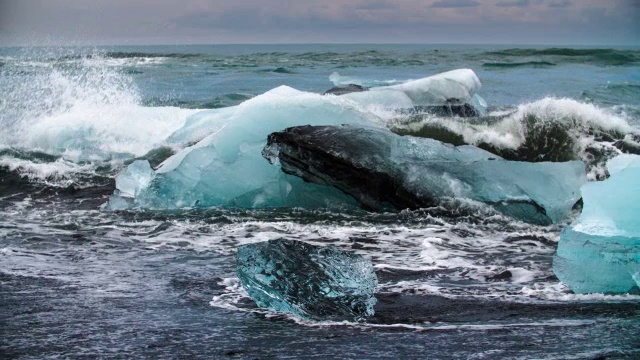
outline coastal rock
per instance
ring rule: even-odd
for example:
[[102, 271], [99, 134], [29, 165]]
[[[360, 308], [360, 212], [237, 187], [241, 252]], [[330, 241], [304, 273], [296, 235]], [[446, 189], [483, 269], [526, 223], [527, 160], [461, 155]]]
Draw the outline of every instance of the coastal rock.
[[579, 161], [560, 163], [533, 163], [506, 161], [486, 151], [467, 145], [457, 147], [427, 138], [402, 137], [384, 129], [362, 128], [347, 126], [298, 126], [269, 135], [267, 145], [263, 151], [263, 156], [273, 163], [279, 163], [284, 173], [296, 175], [309, 182], [333, 186], [354, 197], [363, 208], [370, 210], [394, 209], [398, 210], [423, 208], [441, 205], [448, 200], [455, 199], [488, 204], [501, 213], [531, 223], [550, 224], [561, 220], [570, 213], [573, 206], [580, 198], [579, 188], [585, 182], [584, 165]]
[[562, 232], [553, 265], [555, 274], [576, 293], [623, 293], [640, 291], [640, 223], [638, 215], [640, 211], [640, 155], [621, 155], [607, 162], [610, 178], [600, 182], [590, 182], [581, 188], [584, 205], [582, 213], [577, 221]]
[[334, 246], [315, 246], [304, 242], [282, 239], [244, 245], [238, 248], [237, 257], [237, 273], [243, 286], [255, 302], [261, 307], [292, 313], [300, 317], [310, 319], [362, 319], [374, 314], [373, 306], [376, 302], [374, 294], [377, 284], [377, 279], [371, 262], [356, 254], [343, 251]]

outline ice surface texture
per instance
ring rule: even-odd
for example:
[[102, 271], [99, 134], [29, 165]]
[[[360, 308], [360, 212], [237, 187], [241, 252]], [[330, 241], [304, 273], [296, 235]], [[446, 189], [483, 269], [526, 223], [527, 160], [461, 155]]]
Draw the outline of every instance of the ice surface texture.
[[[118, 185], [118, 192], [111, 197], [107, 208], [116, 209], [135, 207], [163, 209], [221, 206], [247, 208], [286, 207], [317, 207], [340, 208], [354, 205], [353, 200], [334, 188], [304, 182], [298, 178], [283, 173], [276, 167], [269, 165], [260, 155], [269, 134], [295, 125], [327, 125], [350, 124], [367, 127], [383, 127], [385, 122], [367, 106], [378, 101], [385, 101], [376, 105], [400, 107], [413, 106], [415, 101], [422, 103], [428, 99], [440, 99], [449, 91], [450, 97], [463, 99], [480, 86], [476, 76], [471, 70], [460, 70], [399, 85], [381, 92], [382, 96], [371, 99], [352, 99], [345, 96], [329, 96], [299, 91], [283, 85], [233, 107], [203, 111], [190, 116], [182, 127], [167, 138], [167, 143], [181, 146], [190, 145], [164, 161], [149, 179], [146, 170], [133, 166]], [[399, 95], [403, 100], [394, 99], [390, 94]], [[137, 184], [132, 183], [137, 179], [142, 180]], [[421, 94], [428, 91], [431, 95]]]
[[315, 319], [360, 319], [373, 315], [376, 301], [374, 294], [377, 284], [377, 279], [371, 262], [356, 254], [343, 251], [334, 246], [317, 246], [297, 241], [281, 239], [245, 245], [238, 248], [237, 257], [237, 273], [243, 286], [255, 302], [261, 307], [292, 313], [302, 318]]
[[563, 231], [554, 260], [554, 271], [560, 280], [569, 285], [575, 293], [621, 293], [638, 291], [640, 283], [640, 155], [621, 155], [611, 160], [607, 164], [611, 177], [605, 181], [588, 183], [582, 187], [584, 207], [581, 215], [575, 224]]
[[398, 210], [422, 208], [439, 205], [449, 199], [466, 199], [492, 205], [496, 210], [515, 218], [534, 223], [548, 224], [559, 221], [569, 214], [573, 206], [580, 198], [579, 188], [585, 182], [584, 165], [581, 161], [558, 163], [529, 163], [503, 160], [488, 152], [472, 146], [461, 146], [457, 147], [427, 138], [402, 137], [384, 129], [366, 129], [347, 126], [300, 126], [271, 134], [263, 155], [272, 162], [279, 162], [284, 172], [293, 174], [311, 182], [333, 186], [351, 195], [366, 209], [378, 210], [391, 207]]
[[168, 138], [171, 143], [196, 143], [180, 151], [163, 162], [150, 181], [139, 184], [137, 193], [132, 197], [129, 190], [133, 185], [129, 184], [110, 200], [109, 208], [118, 209], [124, 204], [119, 197], [129, 194], [130, 206], [162, 209], [171, 208], [222, 206], [252, 208], [285, 206], [328, 207], [349, 204], [353, 201], [334, 189], [306, 183], [294, 177], [284, 174], [276, 167], [272, 166], [261, 157], [261, 152], [269, 133], [298, 124], [331, 124], [350, 123], [365, 126], [380, 126], [379, 118], [350, 101], [333, 96], [325, 96], [300, 91], [283, 86], [249, 100], [235, 107], [206, 111], [196, 114], [187, 120], [184, 127]]

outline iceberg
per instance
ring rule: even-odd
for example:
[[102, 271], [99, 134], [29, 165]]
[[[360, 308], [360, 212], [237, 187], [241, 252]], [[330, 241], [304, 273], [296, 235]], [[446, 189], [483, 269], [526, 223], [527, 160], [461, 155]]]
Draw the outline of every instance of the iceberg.
[[303, 318], [312, 319], [354, 319], [359, 320], [373, 315], [376, 301], [374, 294], [377, 284], [377, 278], [371, 262], [356, 254], [343, 251], [334, 246], [316, 246], [298, 241], [281, 239], [245, 245], [238, 248], [237, 257], [237, 273], [242, 285], [258, 306], [291, 313]]
[[[282, 173], [279, 169], [268, 164], [260, 155], [269, 133], [297, 124], [333, 124], [350, 123], [362, 126], [383, 126], [383, 120], [350, 100], [299, 91], [284, 85], [233, 107], [205, 111], [192, 115], [183, 126], [168, 138], [169, 144], [194, 143], [166, 159], [153, 173], [151, 178], [126, 176], [130, 180], [118, 182], [116, 191], [109, 201], [108, 208], [136, 207], [164, 209], [220, 206], [250, 208], [279, 207], [336, 207], [353, 206], [353, 201], [335, 189], [306, 183], [294, 177]], [[125, 170], [125, 174], [136, 173], [137, 163]]]
[[351, 124], [363, 127], [385, 127], [385, 123], [369, 105], [375, 104], [396, 109], [455, 99], [466, 102], [481, 84], [472, 70], [463, 69], [397, 85], [376, 88], [357, 94], [375, 94], [370, 98], [348, 97], [357, 93], [338, 96], [329, 96], [299, 91], [284, 85], [232, 107], [202, 111], [189, 116], [182, 127], [166, 138], [166, 144], [178, 148], [187, 146], [162, 162], [149, 177], [146, 169], [141, 176], [130, 176], [139, 172], [141, 164], [131, 165], [107, 205], [108, 209], [139, 208], [171, 209], [189, 207], [208, 207], [217, 206], [251, 208], [281, 207], [340, 208], [356, 206], [354, 200], [332, 187], [307, 183], [296, 177], [283, 173], [263, 160], [260, 153], [270, 133], [296, 125], [330, 125]]
[[577, 221], [562, 232], [553, 266], [556, 276], [576, 293], [621, 293], [638, 292], [640, 288], [640, 198], [640, 155], [620, 155], [608, 161], [607, 166], [611, 177], [604, 181], [588, 183], [581, 188], [584, 206], [581, 214]]
[[405, 109], [415, 109], [433, 112], [443, 115], [456, 115], [465, 117], [478, 116], [485, 113], [487, 105], [485, 101], [476, 93], [482, 86], [476, 74], [470, 69], [458, 69], [394, 85], [368, 88], [353, 84], [328, 90], [328, 93], [339, 94], [343, 97], [368, 106], [374, 105], [386, 108]]
[[585, 181], [584, 165], [580, 160], [561, 163], [530, 163], [504, 160], [493, 154], [473, 146], [455, 146], [426, 138], [402, 137], [384, 129], [360, 128], [349, 126], [299, 126], [270, 134], [263, 154], [270, 162], [279, 164], [284, 172], [314, 183], [332, 186], [354, 197], [363, 208], [370, 210], [394, 209], [398, 210], [423, 208], [441, 205], [451, 199], [466, 199], [491, 205], [496, 210], [506, 215], [531, 223], [548, 224], [558, 222], [566, 217], [580, 197], [580, 187]]

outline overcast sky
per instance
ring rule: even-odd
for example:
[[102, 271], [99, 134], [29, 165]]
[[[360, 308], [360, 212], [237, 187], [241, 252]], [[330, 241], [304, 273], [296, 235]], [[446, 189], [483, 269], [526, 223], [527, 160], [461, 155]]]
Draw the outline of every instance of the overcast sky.
[[287, 0], [109, 0], [0, 0], [0, 45], [27, 44], [169, 44], [274, 43], [442, 43], [511, 44], [640, 45], [640, 0], [327, 0], [323, 1]]

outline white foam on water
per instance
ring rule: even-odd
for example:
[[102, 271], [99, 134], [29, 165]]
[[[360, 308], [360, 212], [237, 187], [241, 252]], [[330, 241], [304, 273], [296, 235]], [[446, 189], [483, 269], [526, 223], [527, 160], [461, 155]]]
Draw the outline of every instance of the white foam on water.
[[575, 136], [582, 142], [581, 147], [593, 143], [593, 138], [587, 135], [588, 129], [592, 128], [623, 133], [640, 132], [640, 129], [631, 126], [627, 117], [594, 105], [566, 98], [555, 98], [549, 97], [533, 102], [519, 105], [515, 111], [502, 111], [491, 113], [490, 116], [506, 116], [496, 123], [486, 124], [471, 123], [463, 119], [456, 118], [428, 117], [419, 123], [414, 124], [409, 128], [417, 128], [424, 124], [433, 124], [442, 126], [454, 132], [462, 135], [466, 143], [473, 144], [488, 143], [501, 148], [515, 149], [522, 145], [526, 138], [525, 120], [530, 116], [536, 118], [541, 125], [547, 122], [557, 122], [576, 131]]
[[9, 156], [0, 156], [0, 167], [5, 167], [12, 171], [17, 172], [32, 181], [36, 181], [53, 186], [67, 186], [73, 184], [78, 175], [84, 175], [93, 174], [95, 170], [94, 166], [90, 164], [78, 164], [71, 161], [60, 158], [53, 162], [43, 163], [14, 158]]

